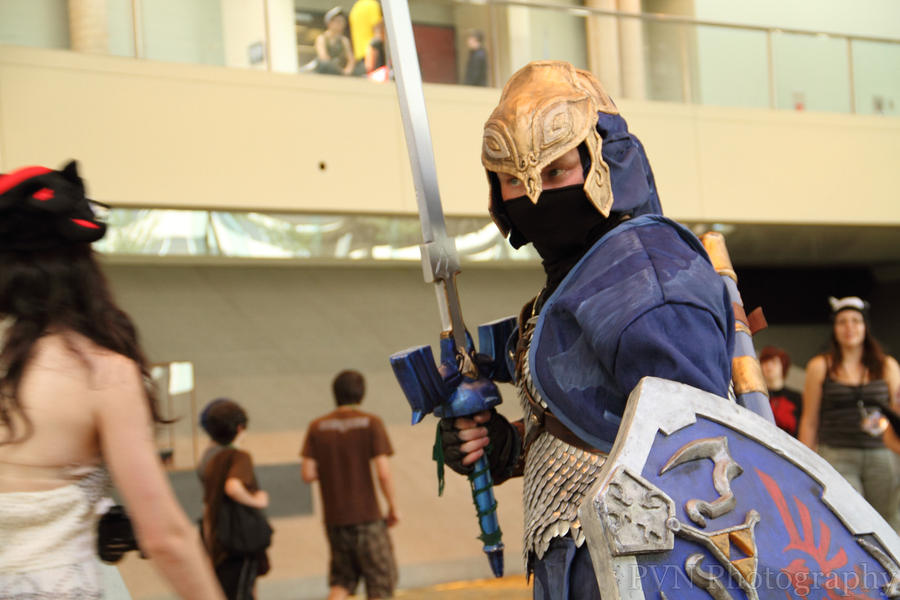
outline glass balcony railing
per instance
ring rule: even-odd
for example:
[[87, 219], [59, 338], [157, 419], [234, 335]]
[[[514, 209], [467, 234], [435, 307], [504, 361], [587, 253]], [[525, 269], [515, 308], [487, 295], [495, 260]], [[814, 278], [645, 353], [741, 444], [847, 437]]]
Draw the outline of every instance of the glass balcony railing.
[[[121, 256], [248, 258], [253, 259], [306, 259], [318, 261], [371, 262], [388, 261], [420, 261], [421, 228], [416, 216], [315, 215], [187, 210], [114, 208], [108, 216], [109, 229], [106, 236], [93, 247], [104, 254]], [[465, 262], [500, 261], [531, 261], [538, 255], [529, 247], [514, 251], [488, 218], [446, 218], [447, 232], [453, 238], [461, 260]]]
[[[883, 38], [715, 22], [681, 16], [604, 11], [589, 6], [595, 0], [577, 0], [585, 4], [556, 3], [552, 0], [411, 0], [410, 9], [423, 78], [426, 82], [466, 84], [474, 30], [483, 36], [489, 85], [501, 86], [513, 71], [532, 59], [562, 59], [596, 73], [614, 98], [792, 110], [806, 110], [898, 116], [900, 108], [900, 39]], [[74, 0], [54, 2], [27, 0], [0, 1], [0, 44], [40, 46], [147, 59], [296, 73], [315, 71], [316, 39], [325, 32], [324, 16], [336, 0], [244, 0], [235, 3], [218, 0]], [[345, 0], [344, 9], [348, 14], [355, 0]], [[349, 25], [342, 33], [351, 40]]]
[[[330, 215], [154, 209], [113, 208], [106, 219], [110, 226], [105, 237], [93, 245], [96, 250], [120, 260], [154, 258], [160, 260], [224, 259], [271, 260], [312, 264], [363, 264], [416, 262], [420, 260], [421, 230], [416, 216]], [[746, 267], [774, 265], [896, 265], [900, 259], [900, 245], [896, 244], [900, 228], [893, 226], [739, 224], [738, 223], [685, 223], [698, 235], [710, 230], [722, 232], [728, 240], [729, 252], [734, 263]], [[530, 244], [514, 251], [488, 218], [450, 218], [446, 219], [447, 232], [453, 238], [462, 265], [538, 265], [540, 258]]]

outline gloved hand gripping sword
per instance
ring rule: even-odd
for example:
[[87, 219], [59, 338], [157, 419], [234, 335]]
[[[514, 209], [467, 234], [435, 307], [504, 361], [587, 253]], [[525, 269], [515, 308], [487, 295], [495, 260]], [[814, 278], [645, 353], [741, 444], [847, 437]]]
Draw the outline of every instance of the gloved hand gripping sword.
[[[512, 325], [508, 320], [478, 328], [482, 353], [476, 367], [474, 347], [463, 322], [455, 278], [460, 269], [454, 242], [447, 234], [439, 193], [419, 67], [407, 0], [384, 0], [383, 9], [407, 146], [411, 163], [424, 242], [421, 247], [423, 267], [426, 282], [434, 282], [442, 321], [441, 350], [441, 367], [436, 369], [430, 346], [420, 346], [393, 355], [389, 361], [413, 411], [412, 423], [417, 424], [430, 412], [442, 418], [469, 416], [500, 404], [500, 395], [490, 376], [506, 369], [503, 350]], [[493, 573], [499, 578], [503, 572], [503, 544], [497, 517], [491, 474], [486, 456], [481, 456], [469, 477], [481, 531], [481, 538]], [[440, 449], [439, 435], [436, 448]]]

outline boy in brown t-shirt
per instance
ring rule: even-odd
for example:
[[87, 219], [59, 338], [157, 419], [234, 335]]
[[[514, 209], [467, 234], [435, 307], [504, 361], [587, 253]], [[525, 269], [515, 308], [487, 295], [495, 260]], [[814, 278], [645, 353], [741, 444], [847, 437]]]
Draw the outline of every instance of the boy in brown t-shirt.
[[251, 597], [256, 577], [268, 572], [269, 564], [266, 552], [262, 551], [254, 555], [230, 554], [220, 543], [217, 534], [219, 509], [226, 496], [235, 502], [260, 509], [267, 508], [269, 500], [267, 492], [259, 489], [255, 475], [250, 454], [235, 447], [236, 441], [246, 429], [248, 419], [245, 411], [239, 404], [229, 399], [221, 398], [211, 402], [201, 416], [201, 424], [214, 443], [213, 449], [206, 452], [203, 470], [199, 474], [204, 491], [204, 512], [202, 522], [202, 535], [213, 563], [216, 575], [228, 599]]
[[[358, 409], [365, 392], [365, 380], [357, 371], [341, 371], [332, 382], [337, 409], [313, 421], [309, 426], [302, 450], [301, 475], [307, 483], [319, 480], [327, 535], [331, 551], [329, 582], [330, 589], [329, 600], [340, 600], [354, 592], [360, 577], [365, 579], [367, 598], [392, 598], [397, 576], [396, 566], [387, 529], [398, 521], [391, 473], [388, 458], [393, 451], [381, 418]], [[370, 462], [374, 462], [380, 489], [388, 504], [387, 516], [381, 515], [371, 471]]]

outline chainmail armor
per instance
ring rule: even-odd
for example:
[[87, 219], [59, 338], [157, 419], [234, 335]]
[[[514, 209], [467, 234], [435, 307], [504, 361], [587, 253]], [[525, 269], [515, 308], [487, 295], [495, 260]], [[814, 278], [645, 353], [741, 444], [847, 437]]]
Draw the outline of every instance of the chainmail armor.
[[[524, 551], [526, 562], [529, 552], [534, 552], [538, 559], [542, 558], [553, 538], [570, 535], [578, 548], [584, 543], [585, 538], [577, 512], [588, 489], [592, 485], [605, 461], [606, 455], [591, 453], [570, 445], [545, 431], [539, 434], [529, 449], [525, 460], [523, 493], [524, 499]], [[531, 406], [533, 400], [546, 409], [547, 405], [534, 387], [527, 352], [521, 353], [516, 367], [519, 397], [524, 411], [526, 437], [537, 421]], [[525, 349], [529, 348], [537, 317], [533, 315], [525, 324], [521, 333]]]

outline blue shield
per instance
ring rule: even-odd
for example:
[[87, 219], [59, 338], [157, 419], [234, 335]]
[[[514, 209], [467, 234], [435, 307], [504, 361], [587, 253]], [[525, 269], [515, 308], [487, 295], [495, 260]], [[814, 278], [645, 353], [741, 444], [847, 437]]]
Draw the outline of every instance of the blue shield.
[[814, 452], [767, 421], [732, 402], [685, 385], [656, 378], [644, 378], [630, 396], [618, 436], [600, 476], [579, 511], [604, 600], [629, 599], [700, 600], [900, 599], [900, 538], [881, 517], [836, 471]]

